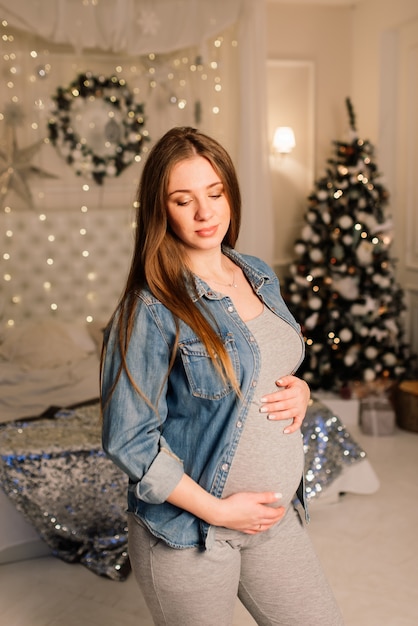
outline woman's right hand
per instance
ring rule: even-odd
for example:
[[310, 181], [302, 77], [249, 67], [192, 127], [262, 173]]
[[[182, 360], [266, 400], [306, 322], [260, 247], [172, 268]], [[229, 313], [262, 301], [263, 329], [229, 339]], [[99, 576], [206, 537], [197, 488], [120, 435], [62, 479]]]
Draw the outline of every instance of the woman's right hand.
[[255, 534], [267, 530], [282, 519], [285, 513], [285, 507], [280, 506], [281, 494], [272, 492], [240, 492], [222, 499], [217, 498], [205, 490], [187, 475], [185, 473], [166, 501], [188, 511], [209, 524], [236, 530], [248, 534]]
[[219, 500], [219, 504], [217, 508], [217, 518], [215, 525], [224, 527], [242, 532], [248, 534], [256, 534], [267, 530], [282, 519], [286, 511], [285, 507], [280, 506], [281, 495], [273, 492], [240, 492]]

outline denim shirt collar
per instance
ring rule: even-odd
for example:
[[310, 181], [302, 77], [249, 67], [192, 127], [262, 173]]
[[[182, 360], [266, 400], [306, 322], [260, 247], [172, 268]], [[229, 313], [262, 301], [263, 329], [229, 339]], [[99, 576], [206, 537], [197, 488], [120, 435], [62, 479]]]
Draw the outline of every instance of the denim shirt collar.
[[[252, 265], [247, 262], [240, 253], [233, 249], [223, 245], [222, 250], [223, 254], [232, 260], [235, 264], [241, 268], [256, 293], [263, 285], [263, 284], [271, 282], [270, 276], [265, 272], [260, 271]], [[212, 289], [204, 280], [197, 275], [193, 273], [194, 285], [189, 285], [189, 292], [193, 300], [195, 301], [204, 296], [208, 297], [210, 299], [219, 299], [219, 294]]]

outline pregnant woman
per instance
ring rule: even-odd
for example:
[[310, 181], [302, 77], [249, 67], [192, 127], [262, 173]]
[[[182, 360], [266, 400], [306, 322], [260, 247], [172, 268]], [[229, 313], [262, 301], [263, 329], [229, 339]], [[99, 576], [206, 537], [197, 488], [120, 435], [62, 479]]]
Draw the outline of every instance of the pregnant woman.
[[304, 527], [293, 505], [296, 492], [303, 505], [303, 447], [300, 429], [310, 395], [306, 383], [294, 375], [303, 358], [303, 342], [298, 325], [284, 304], [276, 275], [261, 259], [238, 253], [234, 248], [239, 234], [241, 201], [236, 173], [229, 155], [218, 142], [193, 128], [175, 128], [167, 132], [152, 149], [145, 164], [138, 191], [137, 230], [133, 257], [124, 292], [105, 333], [102, 369], [103, 446], [107, 454], [128, 476], [129, 555], [136, 578], [157, 626], [231, 626], [237, 595], [259, 625], [339, 626], [343, 621]]

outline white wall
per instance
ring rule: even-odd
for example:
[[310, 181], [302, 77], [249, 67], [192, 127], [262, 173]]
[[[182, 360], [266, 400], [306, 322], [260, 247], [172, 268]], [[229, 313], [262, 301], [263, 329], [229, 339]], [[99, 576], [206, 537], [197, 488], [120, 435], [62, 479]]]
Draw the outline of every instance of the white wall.
[[381, 111], [380, 92], [387, 68], [381, 65], [385, 33], [398, 28], [403, 25], [418, 18], [418, 0], [362, 0], [352, 12], [352, 35], [351, 56], [352, 94], [355, 101], [361, 126], [367, 133], [368, 137], [373, 143], [377, 143], [379, 139], [379, 126], [381, 118]]
[[[418, 38], [409, 32], [415, 23], [418, 32], [418, 0], [367, 0], [330, 4], [317, 2], [267, 0], [267, 40], [268, 58], [312, 60], [315, 65], [315, 176], [320, 175], [328, 157], [332, 154], [331, 142], [335, 139], [345, 139], [348, 123], [344, 100], [347, 96], [351, 98], [356, 115], [357, 128], [360, 135], [370, 140], [376, 148], [376, 160], [391, 197], [390, 210], [394, 217], [394, 253], [398, 260], [398, 280], [406, 292], [408, 311], [407, 330], [414, 349], [418, 349], [418, 245], [418, 222], [416, 173], [418, 166], [418, 151], [408, 135], [418, 128], [418, 108], [411, 104], [406, 88], [416, 97], [418, 68], [417, 54]], [[293, 214], [294, 223], [300, 213], [305, 191], [301, 186], [298, 202], [291, 198], [292, 206], [287, 205], [288, 198], [280, 196], [273, 197], [277, 213], [286, 210], [286, 217]]]
[[330, 156], [331, 142], [337, 138], [343, 138], [348, 128], [348, 120], [345, 105], [345, 98], [351, 95], [351, 39], [353, 10], [348, 7], [315, 6], [269, 1], [267, 5], [267, 51], [269, 59], [304, 60], [314, 61], [315, 68], [315, 175], [322, 173], [326, 159]]
[[[306, 199], [312, 189], [315, 178], [324, 173], [327, 158], [332, 155], [332, 140], [344, 138], [349, 126], [345, 100], [350, 95], [351, 39], [352, 10], [346, 7], [310, 6], [272, 1], [267, 2], [267, 54], [269, 64], [275, 60], [287, 61], [294, 66], [294, 80], [280, 81], [280, 75], [269, 72], [269, 94], [268, 113], [270, 132], [273, 125], [293, 125], [296, 137], [296, 148], [285, 160], [272, 168], [272, 189], [275, 220], [275, 268], [280, 278], [284, 277], [294, 256], [293, 245], [300, 232], [303, 223], [302, 218], [307, 206]], [[301, 85], [297, 75], [302, 71], [297, 62], [303, 62], [312, 69], [306, 76], [306, 85]], [[305, 148], [306, 144], [314, 146], [308, 152]], [[312, 91], [310, 98], [303, 94], [307, 94]], [[311, 115], [307, 108], [313, 108]]]
[[353, 14], [352, 79], [353, 93], [363, 125], [372, 141], [377, 147], [378, 162], [390, 193], [390, 204], [389, 209], [394, 221], [394, 233], [393, 254], [397, 261], [397, 277], [404, 290], [407, 308], [406, 315], [407, 338], [413, 349], [418, 353], [418, 184], [417, 180], [418, 160], [418, 2], [414, 0], [363, 0]]
[[321, 166], [329, 151], [329, 142], [343, 134], [348, 126], [344, 102], [346, 96], [351, 96], [357, 116], [357, 125], [360, 133], [364, 133], [375, 144], [379, 138], [380, 108], [380, 97], [382, 74], [386, 69], [381, 67], [383, 38], [386, 33], [418, 18], [418, 0], [362, 0], [357, 3], [346, 2], [333, 6], [319, 2], [267, 0], [267, 58], [313, 60], [316, 65], [316, 169], [320, 172]]

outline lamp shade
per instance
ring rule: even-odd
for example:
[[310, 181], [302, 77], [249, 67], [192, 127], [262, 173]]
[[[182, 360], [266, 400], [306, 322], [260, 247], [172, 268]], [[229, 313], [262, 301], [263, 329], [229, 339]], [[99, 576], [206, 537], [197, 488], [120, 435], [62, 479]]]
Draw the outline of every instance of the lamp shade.
[[273, 139], [273, 148], [274, 152], [283, 153], [290, 153], [295, 146], [295, 137], [293, 129], [290, 127], [285, 126], [281, 126], [276, 128]]

